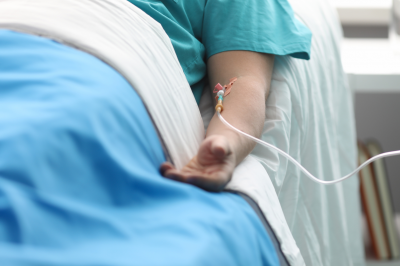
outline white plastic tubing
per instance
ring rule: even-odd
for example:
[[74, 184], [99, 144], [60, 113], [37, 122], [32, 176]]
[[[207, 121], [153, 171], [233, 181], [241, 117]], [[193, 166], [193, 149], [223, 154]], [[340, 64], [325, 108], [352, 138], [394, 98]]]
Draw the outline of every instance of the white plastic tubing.
[[254, 141], [259, 144], [276, 151], [280, 154], [285, 157], [294, 164], [308, 177], [314, 181], [325, 185], [329, 185], [341, 182], [356, 174], [363, 168], [369, 164], [379, 159], [386, 157], [396, 156], [400, 155], [400, 150], [383, 153], [375, 156], [366, 161], [357, 168], [352, 172], [345, 176], [335, 180], [329, 181], [321, 180], [317, 178], [308, 172], [304, 167], [288, 154], [276, 147], [272, 145], [254, 137], [234, 127], [225, 120], [222, 116], [220, 112], [216, 112], [219, 118], [226, 126], [239, 133]]

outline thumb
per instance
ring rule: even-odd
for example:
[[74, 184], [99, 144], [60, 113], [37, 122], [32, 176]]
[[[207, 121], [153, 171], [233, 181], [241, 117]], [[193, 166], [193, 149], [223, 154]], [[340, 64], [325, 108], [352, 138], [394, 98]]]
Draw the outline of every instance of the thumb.
[[223, 159], [232, 153], [231, 152], [230, 146], [226, 137], [222, 136], [215, 136], [211, 144], [211, 153], [214, 154], [215, 157], [219, 159]]

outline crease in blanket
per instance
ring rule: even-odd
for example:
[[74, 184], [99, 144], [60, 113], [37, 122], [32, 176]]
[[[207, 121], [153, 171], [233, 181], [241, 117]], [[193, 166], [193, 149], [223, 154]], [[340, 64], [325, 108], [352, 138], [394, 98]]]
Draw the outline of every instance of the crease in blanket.
[[[119, 72], [135, 89], [143, 101], [157, 129], [166, 154], [179, 170], [196, 154], [205, 135], [203, 121], [197, 105], [170, 41], [160, 24], [129, 2], [122, 0], [66, 0], [62, 1], [42, 0], [33, 1], [17, 0], [2, 0], [0, 4], [0, 28], [46, 37], [96, 56]], [[226, 188], [247, 194], [257, 203], [270, 224], [280, 243], [282, 251], [291, 265], [304, 265], [304, 260], [287, 224], [273, 185], [266, 171], [258, 161], [250, 154], [235, 170], [232, 180]], [[209, 110], [213, 110], [211, 99]]]

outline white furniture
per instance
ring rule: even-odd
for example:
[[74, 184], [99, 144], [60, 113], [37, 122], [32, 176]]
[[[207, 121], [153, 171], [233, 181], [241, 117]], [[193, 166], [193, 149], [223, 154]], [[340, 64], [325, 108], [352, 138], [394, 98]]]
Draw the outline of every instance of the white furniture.
[[390, 21], [391, 17], [391, 10], [392, 0], [331, 0], [332, 4], [336, 7], [342, 25], [388, 25]]
[[345, 38], [342, 43], [342, 60], [344, 69], [348, 76], [350, 87], [356, 92], [378, 92], [382, 93], [389, 92], [400, 92], [400, 53], [393, 52], [390, 41], [387, 39], [347, 39]]

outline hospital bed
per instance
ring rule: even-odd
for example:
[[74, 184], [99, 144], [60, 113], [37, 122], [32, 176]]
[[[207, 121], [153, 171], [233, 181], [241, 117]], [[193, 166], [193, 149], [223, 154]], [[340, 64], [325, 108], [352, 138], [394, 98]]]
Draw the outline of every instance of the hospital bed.
[[[137, 93], [152, 120], [164, 151], [165, 158], [180, 168], [194, 156], [201, 142], [213, 111], [210, 90], [205, 89], [200, 105], [200, 113], [167, 35], [159, 24], [138, 9], [124, 1], [66, 1], [62, 4], [41, 0], [31, 4], [21, 1], [0, 1], [0, 28], [22, 33], [44, 37], [94, 56], [118, 72]], [[314, 35], [310, 62], [304, 62], [287, 57], [276, 57], [270, 95], [267, 101], [266, 119], [262, 138], [286, 151], [314, 173], [330, 180], [355, 168], [354, 122], [351, 97], [340, 62], [339, 42], [341, 34], [336, 16], [325, 0], [292, 1], [296, 15], [310, 28]], [[257, 147], [237, 168], [226, 190], [240, 193], [250, 203], [267, 229], [278, 253], [281, 263], [292, 265], [363, 265], [358, 211], [357, 180], [349, 180], [345, 184], [327, 188], [311, 183], [293, 166], [273, 152]], [[4, 261], [18, 261], [18, 254], [12, 245], [3, 246], [0, 257]], [[29, 261], [41, 261], [42, 250], [25, 250], [26, 260], [21, 255], [20, 262], [29, 265]], [[73, 262], [79, 265], [79, 253], [71, 251]], [[123, 245], [115, 254], [126, 255]], [[80, 250], [90, 250], [86, 245]], [[247, 241], [244, 246], [251, 247]], [[88, 256], [88, 260], [96, 258]]]

